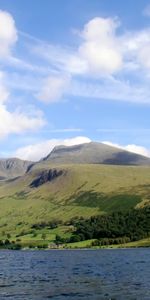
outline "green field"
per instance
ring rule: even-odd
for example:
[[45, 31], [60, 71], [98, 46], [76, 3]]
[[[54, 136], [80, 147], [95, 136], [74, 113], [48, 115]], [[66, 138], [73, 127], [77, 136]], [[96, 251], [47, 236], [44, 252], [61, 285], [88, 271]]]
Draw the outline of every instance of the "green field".
[[[37, 164], [31, 171], [18, 179], [0, 183], [0, 241], [10, 235], [12, 240], [16, 240], [18, 235], [22, 242], [27, 243], [29, 242], [42, 241], [42, 231], [34, 233], [35, 237], [33, 236], [32, 225], [43, 221], [48, 222], [57, 219], [64, 223], [74, 217], [80, 216], [87, 218], [93, 215], [97, 215], [107, 213], [118, 210], [126, 211], [132, 208], [143, 207], [150, 204], [150, 168], [146, 167], [98, 165], [59, 165], [53, 166], [47, 163]], [[39, 177], [44, 170], [49, 170], [49, 168], [63, 170], [63, 174], [51, 181], [43, 184], [36, 188], [29, 187], [33, 180]], [[46, 235], [46, 239], [48, 243], [53, 241], [57, 233], [66, 235], [71, 233], [70, 228], [59, 226], [56, 232], [49, 229], [44, 229]]]

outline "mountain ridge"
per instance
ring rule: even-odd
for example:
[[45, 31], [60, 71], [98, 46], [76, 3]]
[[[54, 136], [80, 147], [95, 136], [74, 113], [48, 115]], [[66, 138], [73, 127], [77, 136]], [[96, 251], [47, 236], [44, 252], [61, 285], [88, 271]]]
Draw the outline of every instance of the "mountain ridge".
[[18, 158], [4, 158], [0, 159], [0, 178], [1, 180], [5, 180], [11, 178], [13, 178], [24, 175], [26, 171], [27, 171], [29, 167], [32, 163], [31, 161], [23, 160], [22, 160]]
[[95, 142], [89, 142], [91, 143], [78, 144], [80, 145], [65, 146], [63, 145], [55, 146], [49, 154], [45, 157], [37, 162], [28, 161], [26, 160], [22, 160], [18, 158], [4, 158], [0, 159], [0, 180], [5, 180], [16, 177], [21, 176], [33, 169], [34, 169], [34, 166], [38, 165], [38, 167], [41, 165], [46, 167], [47, 163], [49, 165], [76, 164], [98, 164], [115, 165], [119, 165], [126, 166], [124, 165], [145, 166], [150, 166], [150, 158], [145, 156], [124, 150], [120, 148], [114, 147], [103, 143]]
[[147, 157], [142, 155], [127, 151], [123, 149], [107, 145], [103, 143], [93, 142], [89, 142], [91, 143], [86, 143], [78, 145], [70, 146], [62, 146], [62, 145], [54, 147], [54, 149], [42, 160], [45, 161], [50, 161], [53, 163], [59, 163], [63, 164], [70, 163], [84, 163], [89, 164], [87, 163], [98, 164], [103, 164], [126, 165], [150, 165], [150, 158]]

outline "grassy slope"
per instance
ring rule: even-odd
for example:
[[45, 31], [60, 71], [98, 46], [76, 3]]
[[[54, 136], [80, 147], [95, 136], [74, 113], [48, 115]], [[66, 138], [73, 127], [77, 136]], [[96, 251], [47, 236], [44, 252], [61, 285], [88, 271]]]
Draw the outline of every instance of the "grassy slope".
[[[121, 209], [125, 210], [137, 206], [142, 206], [149, 201], [150, 181], [150, 168], [142, 167], [135, 167], [95, 165], [67, 165], [57, 166], [57, 168], [65, 170], [65, 174], [51, 182], [43, 185], [38, 188], [30, 188], [29, 186], [33, 179], [37, 177], [42, 169], [48, 169], [53, 166], [44, 163], [38, 165], [29, 173], [15, 181], [4, 183], [0, 185], [0, 239], [4, 237], [8, 231], [14, 237], [23, 230], [28, 231], [32, 224], [57, 218], [65, 221], [75, 216], [80, 216], [89, 217], [89, 216]], [[47, 237], [49, 241], [53, 240], [49, 231]], [[29, 234], [29, 240], [34, 239]], [[41, 239], [40, 235], [35, 239]]]

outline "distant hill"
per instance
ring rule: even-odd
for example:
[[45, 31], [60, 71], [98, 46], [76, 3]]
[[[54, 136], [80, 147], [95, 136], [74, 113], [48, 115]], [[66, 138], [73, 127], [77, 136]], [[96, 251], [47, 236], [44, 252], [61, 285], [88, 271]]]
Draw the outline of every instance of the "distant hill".
[[58, 146], [54, 148], [48, 156], [43, 159], [43, 161], [48, 161], [54, 164], [101, 164], [124, 165], [150, 165], [150, 158], [144, 157], [144, 156], [133, 153], [104, 144], [103, 143], [91, 142], [92, 143], [87, 143], [79, 145], [71, 146]]
[[9, 179], [9, 178], [13, 178], [24, 175], [28, 168], [31, 164], [31, 162], [22, 160], [15, 158], [11, 158], [7, 159], [0, 159], [0, 180]]

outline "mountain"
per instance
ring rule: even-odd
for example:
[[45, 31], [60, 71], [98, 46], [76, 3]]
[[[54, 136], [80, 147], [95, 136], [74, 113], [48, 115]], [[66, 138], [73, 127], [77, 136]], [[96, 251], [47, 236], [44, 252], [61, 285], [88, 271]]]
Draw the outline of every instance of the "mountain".
[[[91, 216], [104, 215], [119, 211], [124, 213], [134, 208], [146, 208], [150, 206], [150, 159], [142, 156], [99, 143], [92, 143], [68, 147], [63, 146], [55, 147], [51, 153], [43, 160], [37, 163], [33, 163], [16, 159], [6, 159], [0, 160], [0, 173], [1, 179], [11, 179], [9, 180], [0, 180], [0, 240], [6, 240], [10, 235], [12, 241], [16, 241], [20, 240], [21, 246], [35, 246], [39, 243], [43, 244], [42, 234], [46, 234], [47, 242], [54, 242], [57, 235], [67, 238], [72, 235], [72, 226], [69, 225], [72, 219], [80, 217], [85, 218], [90, 218]], [[59, 224], [58, 228], [55, 228], [55, 222]]]
[[30, 162], [31, 161], [26, 161], [16, 158], [0, 159], [0, 180], [4, 180], [24, 175], [25, 173], [29, 171], [33, 168], [33, 170], [41, 166], [46, 168], [48, 163], [48, 165], [73, 164], [97, 164], [120, 165], [137, 165], [142, 166], [150, 165], [150, 158], [144, 157], [144, 156], [133, 153], [104, 144], [102, 143], [93, 142], [72, 146], [58, 146], [53, 149], [48, 156], [36, 163]]
[[27, 171], [29, 167], [32, 163], [28, 161], [21, 160], [16, 158], [10, 158], [6, 159], [0, 159], [0, 180], [6, 180], [4, 179], [14, 178], [20, 176], [22, 176]]
[[69, 164], [67, 163], [74, 164], [102, 164], [125, 165], [150, 165], [150, 158], [144, 157], [144, 156], [133, 153], [104, 144], [103, 143], [91, 142], [92, 143], [87, 143], [79, 145], [71, 146], [58, 146], [54, 148], [48, 156], [43, 159], [43, 161], [48, 161], [54, 164]]

